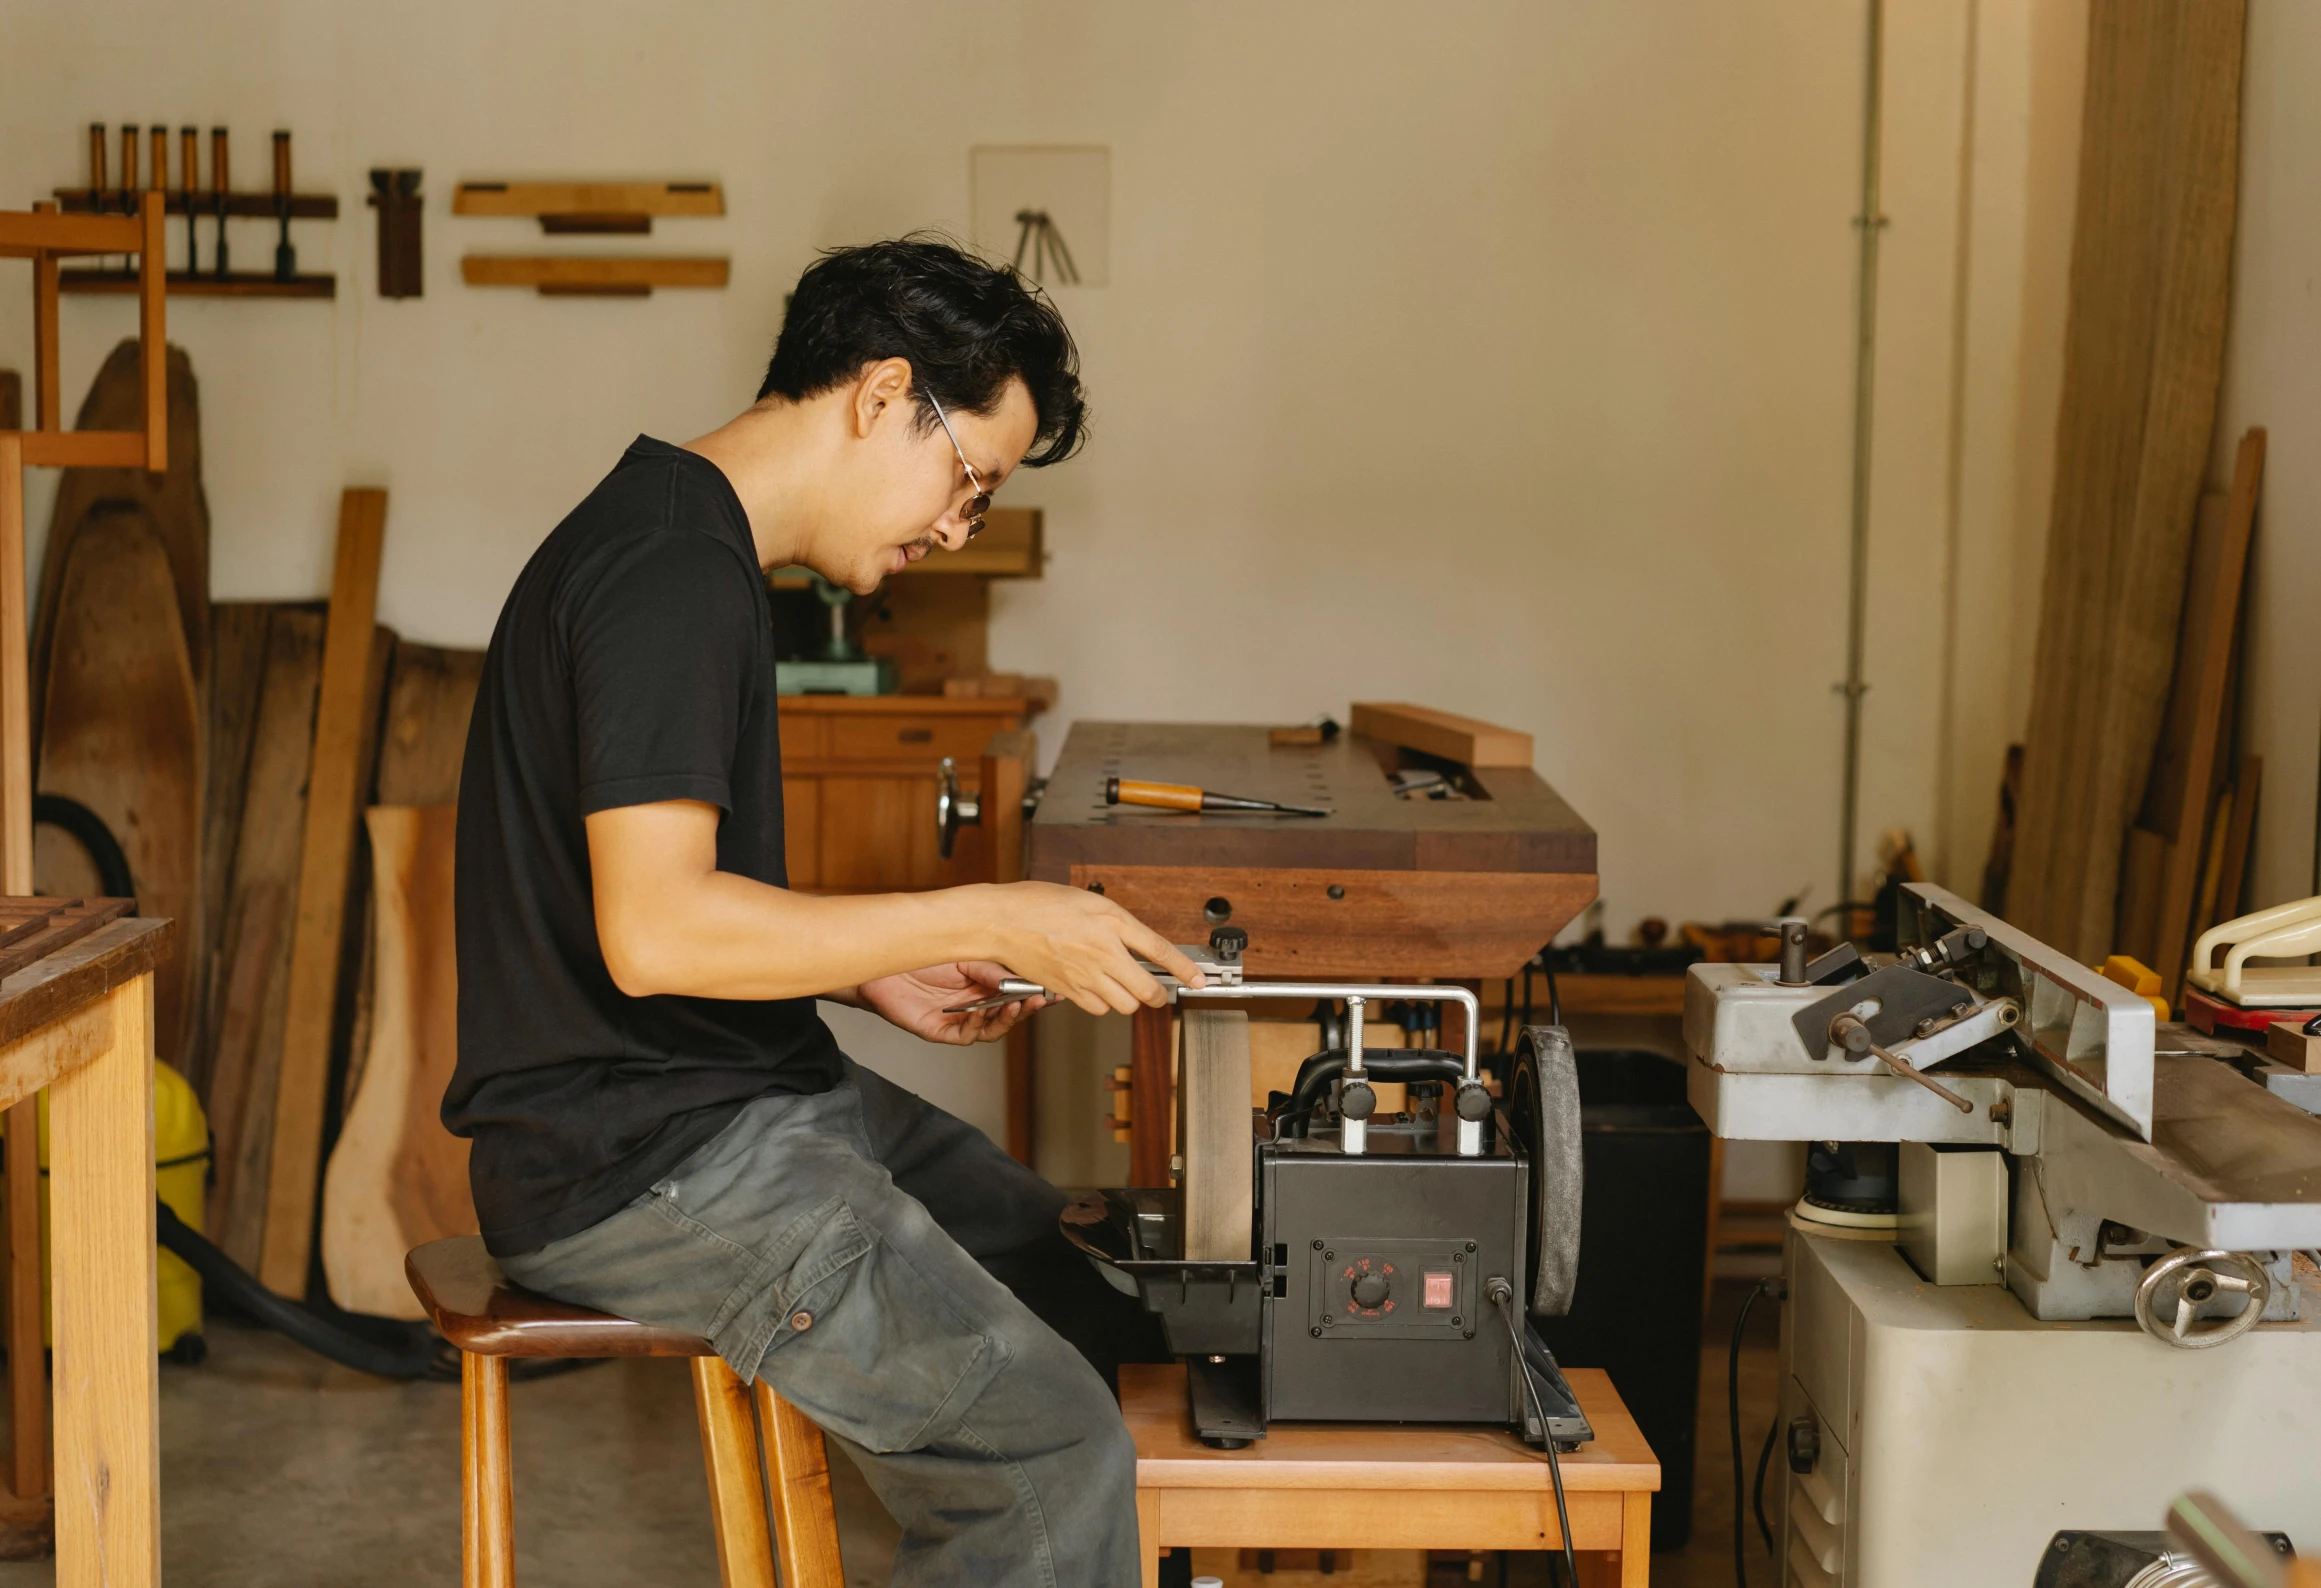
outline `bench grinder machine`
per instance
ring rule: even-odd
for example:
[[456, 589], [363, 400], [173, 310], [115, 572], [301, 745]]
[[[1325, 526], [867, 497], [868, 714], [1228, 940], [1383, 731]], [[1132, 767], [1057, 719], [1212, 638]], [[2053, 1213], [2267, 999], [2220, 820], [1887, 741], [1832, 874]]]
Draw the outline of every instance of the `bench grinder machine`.
[[[1141, 1296], [1186, 1364], [1194, 1424], [1203, 1440], [1229, 1449], [1262, 1437], [1270, 1420], [1498, 1424], [1569, 1451], [1592, 1434], [1532, 1320], [1567, 1308], [1578, 1256], [1581, 1173], [1578, 1093], [1569, 1037], [1558, 1027], [1530, 1027], [1498, 1099], [1478, 1074], [1478, 1000], [1464, 987], [1248, 981], [1240, 972], [1246, 933], [1223, 926], [1205, 948], [1187, 949], [1210, 983], [1196, 990], [1163, 977], [1181, 1012], [1179, 1186], [1096, 1192], [1066, 1210], [1064, 1230], [1118, 1289]], [[1253, 1109], [1247, 1015], [1234, 1004], [1253, 999], [1327, 1000], [1344, 1008], [1344, 1041], [1304, 1060], [1292, 1091]], [[1456, 1001], [1466, 1010], [1464, 1051], [1364, 1047], [1365, 1013], [1387, 1000]], [[1409, 1082], [1410, 1109], [1381, 1114], [1373, 1082]]]

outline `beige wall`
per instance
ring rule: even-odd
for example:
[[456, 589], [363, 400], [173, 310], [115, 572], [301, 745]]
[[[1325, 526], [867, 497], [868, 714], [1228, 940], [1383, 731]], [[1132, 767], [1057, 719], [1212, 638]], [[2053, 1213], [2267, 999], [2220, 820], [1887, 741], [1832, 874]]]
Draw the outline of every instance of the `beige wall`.
[[[401, 4], [44, 0], [0, 15], [0, 59], [40, 63], [0, 98], [0, 201], [80, 178], [88, 120], [230, 121], [247, 181], [273, 125], [295, 128], [302, 185], [337, 189], [347, 218], [299, 228], [302, 257], [341, 273], [335, 304], [172, 302], [171, 327], [202, 379], [220, 597], [308, 597], [323, 590], [336, 491], [351, 480], [392, 488], [382, 616], [413, 637], [476, 645], [527, 552], [638, 430], [682, 439], [748, 399], [787, 285], [816, 248], [966, 219], [969, 147], [984, 142], [1101, 142], [1112, 150], [1111, 284], [1057, 292], [1082, 341], [1098, 424], [1087, 455], [1009, 493], [1048, 508], [1053, 567], [995, 598], [994, 664], [1061, 676], [1063, 707], [1041, 725], [1051, 753], [1073, 715], [1299, 719], [1367, 695], [1421, 699], [1531, 729], [1541, 770], [1598, 826], [1609, 923], [1760, 913], [1800, 887], [1833, 902], [1840, 741], [1863, 7], [1857, 0], [1481, 0], [1453, 7], [1196, 0], [1170, 8], [1001, 0], [906, 8], [779, 4]], [[1940, 875], [1972, 888], [2022, 684], [2025, 535], [2042, 518], [2061, 260], [2054, 140], [2076, 134], [2074, 5], [1891, 0], [1863, 862], [1880, 827], [1910, 826]], [[655, 245], [731, 252], [732, 289], [631, 301], [552, 301], [458, 284], [461, 251], [528, 247], [526, 224], [452, 219], [447, 198], [460, 178], [595, 173], [719, 177], [729, 219], [665, 225]], [[375, 163], [426, 168], [427, 296], [379, 300], [362, 172]], [[70, 391], [131, 322], [126, 304], [75, 298], [65, 310]], [[0, 313], [0, 361], [28, 357], [24, 315]], [[251, 260], [271, 241], [251, 224], [236, 245]]]
[[2321, 108], [2312, 88], [2321, 71], [2321, 10], [2296, 0], [2250, 0], [2244, 81], [2241, 178], [2232, 329], [2213, 475], [2219, 487], [2228, 479], [2233, 441], [2250, 424], [2268, 428], [2266, 472], [2251, 572], [2242, 728], [2246, 744], [2265, 758], [2251, 894], [2258, 906], [2310, 895], [2314, 888], [2317, 756], [2321, 750], [2321, 535], [2321, 422], [2321, 309], [2313, 290], [2321, 265], [2321, 220], [2312, 198], [2321, 187]]

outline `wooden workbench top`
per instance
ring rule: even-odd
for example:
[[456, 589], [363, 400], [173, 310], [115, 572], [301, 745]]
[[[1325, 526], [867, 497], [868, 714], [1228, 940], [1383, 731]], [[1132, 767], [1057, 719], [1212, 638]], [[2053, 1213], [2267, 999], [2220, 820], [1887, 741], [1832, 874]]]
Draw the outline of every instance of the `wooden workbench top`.
[[[1075, 723], [1028, 830], [1029, 871], [1037, 879], [1067, 881], [1072, 865], [1197, 866], [1593, 874], [1596, 863], [1595, 832], [1549, 785], [1527, 768], [1479, 768], [1470, 774], [1487, 798], [1443, 801], [1397, 798], [1387, 772], [1394, 753], [1351, 731], [1317, 747], [1274, 748], [1263, 725], [1084, 722]], [[1189, 784], [1221, 792], [1331, 810], [1319, 819], [1231, 813], [1184, 814], [1105, 805], [1103, 789], [1110, 776]]]
[[174, 952], [175, 927], [171, 919], [117, 919], [0, 981], [0, 1046], [17, 1040], [153, 968]]
[[[1542, 1491], [1553, 1487], [1546, 1457], [1503, 1428], [1341, 1423], [1274, 1423], [1265, 1437], [1240, 1450], [1217, 1450], [1201, 1443], [1192, 1425], [1182, 1365], [1128, 1365], [1120, 1368], [1121, 1406], [1139, 1456], [1138, 1480], [1140, 1488], [1217, 1488]], [[1572, 1369], [1565, 1375], [1597, 1437], [1559, 1460], [1567, 1492], [1659, 1490], [1660, 1465], [1602, 1369]]]

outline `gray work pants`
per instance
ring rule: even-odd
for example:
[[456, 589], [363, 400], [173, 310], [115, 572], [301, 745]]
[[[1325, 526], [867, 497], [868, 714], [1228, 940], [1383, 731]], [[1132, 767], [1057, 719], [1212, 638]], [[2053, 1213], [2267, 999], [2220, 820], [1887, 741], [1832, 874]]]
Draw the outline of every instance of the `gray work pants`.
[[894, 1584], [1105, 1588], [1139, 1581], [1132, 1446], [1101, 1368], [1153, 1350], [1148, 1326], [1056, 1234], [1063, 1194], [1001, 1152], [981, 1133], [850, 1061], [841, 1084], [822, 1095], [760, 1097], [664, 1180], [597, 1225], [502, 1265], [527, 1288], [622, 1316], [707, 1337], [742, 1378], [760, 1377], [846, 1448], [903, 1530]]

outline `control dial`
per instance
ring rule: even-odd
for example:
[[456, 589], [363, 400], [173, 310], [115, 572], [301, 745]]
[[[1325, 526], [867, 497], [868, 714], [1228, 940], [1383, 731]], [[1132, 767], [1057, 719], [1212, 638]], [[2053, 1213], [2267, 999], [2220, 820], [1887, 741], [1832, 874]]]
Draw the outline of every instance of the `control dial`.
[[1359, 1274], [1351, 1284], [1351, 1296], [1354, 1303], [1364, 1309], [1377, 1309], [1391, 1296], [1391, 1283], [1384, 1273], [1368, 1272]]

